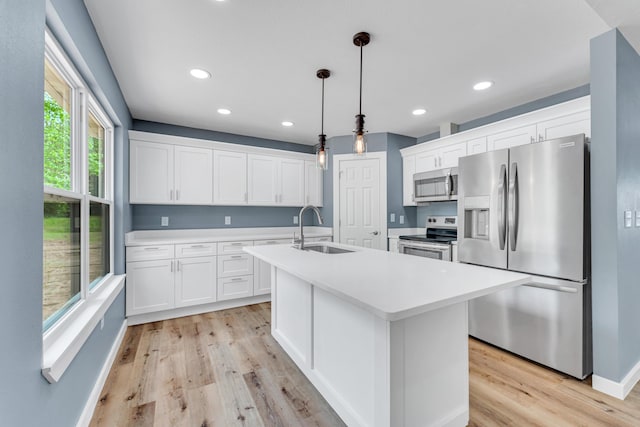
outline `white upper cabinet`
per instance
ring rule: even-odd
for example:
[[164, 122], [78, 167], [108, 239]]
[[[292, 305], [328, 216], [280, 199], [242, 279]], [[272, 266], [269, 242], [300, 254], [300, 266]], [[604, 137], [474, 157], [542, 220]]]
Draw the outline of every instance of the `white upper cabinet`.
[[162, 204], [173, 203], [174, 195], [173, 181], [174, 177], [174, 149], [173, 145], [130, 140], [130, 203], [155, 203]]
[[467, 155], [477, 154], [479, 153], [483, 153], [487, 151], [487, 139], [486, 135], [481, 137], [477, 138], [467, 141]]
[[174, 203], [179, 204], [199, 205], [212, 203], [212, 180], [213, 176], [212, 165], [212, 150], [201, 148], [181, 146], [175, 146], [174, 157], [175, 161], [175, 165], [174, 169], [175, 173], [174, 181], [175, 185], [175, 192]]
[[213, 154], [214, 164], [213, 170], [214, 174], [213, 183], [213, 203], [220, 205], [246, 205], [248, 200], [247, 187], [247, 154], [237, 152], [214, 150]]
[[533, 143], [536, 139], [536, 124], [528, 125], [490, 135], [487, 138], [487, 143], [488, 151], [493, 151]]
[[412, 155], [410, 156], [403, 157], [403, 206], [416, 206], [414, 195], [413, 175], [415, 174], [416, 166], [416, 157]]
[[424, 152], [416, 154], [415, 167], [415, 172], [417, 173], [430, 171], [445, 168], [457, 167], [458, 163], [458, 159], [466, 155], [467, 147], [466, 142], [446, 145], [436, 149], [424, 151]]
[[434, 170], [438, 169], [438, 161], [439, 159], [438, 154], [438, 150], [430, 150], [417, 154], [415, 160], [415, 172], [425, 172]]
[[317, 206], [323, 206], [323, 171], [317, 167], [315, 161], [304, 161], [305, 169], [305, 204], [309, 204]]
[[305, 188], [305, 179], [304, 161], [297, 159], [280, 158], [278, 171], [279, 173], [279, 200], [278, 204], [286, 206], [302, 206], [306, 203], [304, 202]]
[[260, 155], [248, 154], [248, 200], [250, 205], [274, 205], [278, 203], [278, 175], [277, 171], [278, 165], [278, 160], [276, 157]]
[[130, 203], [176, 204], [212, 204], [212, 150], [202, 148], [178, 146], [141, 141], [130, 140]]
[[248, 154], [248, 199], [250, 205], [302, 206], [304, 202], [304, 160], [262, 155]]
[[465, 141], [461, 143], [453, 144], [442, 147], [439, 151], [439, 168], [449, 168], [458, 166], [458, 159], [467, 155], [467, 145]]
[[591, 137], [591, 115], [590, 110], [587, 110], [541, 122], [537, 124], [537, 128], [538, 140], [545, 140], [574, 135], [582, 133], [589, 138]]

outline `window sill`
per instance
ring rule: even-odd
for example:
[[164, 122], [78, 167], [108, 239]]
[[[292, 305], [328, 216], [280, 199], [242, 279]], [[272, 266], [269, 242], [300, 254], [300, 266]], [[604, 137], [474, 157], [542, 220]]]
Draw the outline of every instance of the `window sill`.
[[125, 280], [125, 275], [114, 275], [91, 291], [91, 297], [81, 302], [62, 319], [43, 335], [43, 355], [42, 374], [50, 384], [58, 382], [117, 296], [123, 288]]

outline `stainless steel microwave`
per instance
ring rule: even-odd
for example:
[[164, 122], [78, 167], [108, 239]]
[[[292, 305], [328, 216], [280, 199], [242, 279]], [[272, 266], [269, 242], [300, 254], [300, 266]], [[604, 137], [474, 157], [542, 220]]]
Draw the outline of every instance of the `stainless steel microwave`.
[[419, 204], [428, 202], [458, 200], [458, 168], [449, 168], [432, 171], [419, 173], [414, 174], [414, 192], [415, 202]]

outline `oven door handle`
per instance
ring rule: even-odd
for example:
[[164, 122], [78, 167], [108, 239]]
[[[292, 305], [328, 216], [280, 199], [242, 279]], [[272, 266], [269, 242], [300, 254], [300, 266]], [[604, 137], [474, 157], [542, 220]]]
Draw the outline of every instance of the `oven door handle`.
[[428, 249], [432, 250], [441, 251], [441, 252], [450, 250], [450, 246], [438, 245], [434, 245], [418, 243], [418, 244], [414, 243], [410, 243], [400, 240], [400, 247], [403, 248], [408, 247], [406, 248], [423, 249]]

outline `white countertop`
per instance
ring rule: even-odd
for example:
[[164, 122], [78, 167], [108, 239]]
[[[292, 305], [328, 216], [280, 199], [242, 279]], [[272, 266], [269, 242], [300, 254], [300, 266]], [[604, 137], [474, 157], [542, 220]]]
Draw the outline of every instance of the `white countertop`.
[[[213, 242], [253, 240], [286, 239], [291, 239], [295, 236], [299, 238], [299, 227], [262, 227], [258, 228], [237, 228], [215, 229], [197, 229], [145, 230], [133, 231], [125, 234], [125, 246], [137, 246], [171, 244], [179, 244]], [[322, 237], [332, 236], [332, 229], [328, 227], [304, 226], [304, 232], [305, 238]]]
[[436, 260], [426, 258], [338, 244], [329, 244], [332, 246], [353, 249], [353, 253], [337, 254], [326, 254], [295, 249], [290, 245], [281, 245], [245, 247], [245, 251], [301, 279], [372, 312], [383, 319], [392, 321], [401, 319], [526, 283], [531, 280], [531, 276], [502, 270]]

